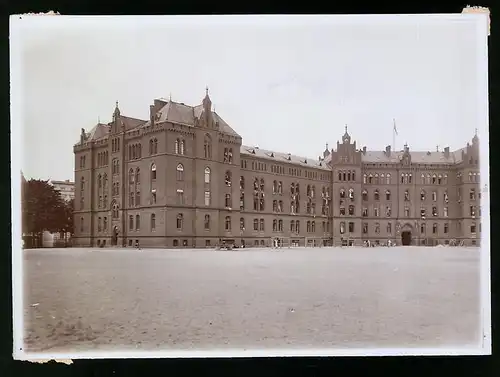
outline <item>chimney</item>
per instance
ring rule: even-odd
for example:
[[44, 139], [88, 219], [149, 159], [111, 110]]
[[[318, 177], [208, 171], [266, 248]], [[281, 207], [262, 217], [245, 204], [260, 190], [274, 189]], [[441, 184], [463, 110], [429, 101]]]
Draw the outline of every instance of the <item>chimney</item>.
[[155, 107], [154, 105], [150, 105], [150, 122], [152, 127], [154, 124], [155, 119], [155, 115], [156, 111], [155, 112]]
[[366, 152], [366, 146], [364, 146], [363, 149], [363, 153], [365, 156]]
[[445, 158], [446, 158], [448, 159], [450, 155], [449, 151], [449, 147], [445, 147], [444, 150], [444, 154]]
[[390, 157], [391, 153], [391, 146], [389, 145], [387, 147], [386, 145], [386, 150], [385, 150], [387, 158], [388, 157]]

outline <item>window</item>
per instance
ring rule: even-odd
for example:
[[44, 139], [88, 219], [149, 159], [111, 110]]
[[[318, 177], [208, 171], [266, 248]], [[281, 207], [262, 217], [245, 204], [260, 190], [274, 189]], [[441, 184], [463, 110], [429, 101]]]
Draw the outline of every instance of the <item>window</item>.
[[386, 217], [391, 217], [391, 208], [390, 206], [386, 206]]
[[205, 134], [204, 145], [204, 157], [207, 159], [211, 159], [212, 155], [211, 138], [208, 134], [206, 136]]
[[373, 176], [371, 173], [368, 177], [368, 183], [371, 184], [373, 183]]
[[340, 189], [339, 193], [339, 197], [343, 199], [344, 197], [345, 199], [345, 191], [344, 189]]
[[476, 207], [474, 206], [470, 206], [470, 215], [471, 217], [475, 217], [475, 213]]
[[379, 176], [377, 172], [375, 175], [375, 184], [379, 184]]
[[140, 216], [138, 213], [136, 216], [136, 230], [140, 230]]
[[392, 223], [387, 223], [387, 229], [386, 227], [387, 234], [391, 234], [392, 232]]
[[183, 214], [178, 214], [176, 220], [176, 226], [178, 230], [182, 230], [183, 226]]
[[476, 200], [476, 198], [475, 189], [470, 189], [470, 200], [472, 201]]
[[449, 202], [448, 194], [446, 190], [443, 195], [444, 202], [447, 203]]
[[253, 227], [254, 231], [258, 231], [259, 229], [259, 221], [258, 219], [254, 219], [253, 222]]
[[404, 195], [404, 201], [410, 201], [409, 191], [407, 190], [405, 190]]
[[112, 218], [116, 219], [119, 218], [119, 208], [117, 203], [115, 201], [112, 205]]
[[181, 204], [180, 205], [184, 204], [184, 193], [182, 189], [177, 189], [176, 192], [177, 204]]
[[264, 219], [260, 219], [260, 231], [264, 231], [265, 230], [265, 226]]
[[240, 190], [244, 190], [245, 188], [245, 180], [243, 176], [240, 176]]
[[135, 180], [136, 184], [140, 184], [140, 169], [138, 168], [136, 169]]
[[156, 171], [156, 165], [153, 163], [151, 166], [151, 179], [152, 181], [156, 180], [157, 176]]
[[103, 230], [105, 231], [109, 230], [108, 229], [107, 217], [104, 217], [103, 220]]
[[433, 234], [437, 234], [438, 230], [438, 225], [439, 224], [435, 223], [433, 225], [433, 231], [432, 229]]
[[129, 198], [129, 207], [133, 207], [134, 205], [134, 199], [135, 197], [134, 192], [131, 192]]
[[444, 233], [447, 234], [449, 230], [449, 224], [445, 223], [444, 226]]
[[425, 222], [424, 224], [423, 222], [420, 226], [420, 232], [421, 234], [425, 234], [426, 230]]
[[470, 228], [470, 232], [473, 234], [477, 233], [476, 232], [476, 225], [475, 223], [471, 223]]
[[134, 217], [133, 215], [129, 215], [129, 230], [131, 230], [131, 232], [134, 228]]
[[245, 208], [244, 192], [241, 192], [240, 195], [240, 210], [244, 210]]
[[379, 217], [380, 213], [379, 215], [379, 208], [380, 207], [376, 206], [372, 209], [374, 210], [374, 215], [375, 217]]
[[348, 192], [349, 198], [352, 201], [354, 201], [354, 189], [350, 188]]
[[387, 201], [391, 200], [391, 192], [388, 190], [386, 190], [386, 200], [389, 200]]
[[437, 178], [436, 174], [433, 174], [432, 179], [432, 184], [436, 184], [437, 182]]
[[157, 199], [156, 190], [157, 189], [152, 189], [151, 194], [151, 200], [152, 204], [156, 204]]
[[225, 229], [226, 231], [230, 231], [231, 229], [231, 218], [230, 216], [226, 216], [225, 219]]
[[176, 139], [175, 142], [174, 148], [175, 154], [179, 154], [180, 144], [180, 139]]
[[243, 231], [245, 230], [245, 220], [244, 218], [240, 218], [240, 230]]
[[375, 190], [374, 195], [374, 199], [378, 201], [380, 198], [379, 191], [377, 190]]
[[408, 176], [408, 183], [411, 184], [412, 184], [412, 176], [411, 172]]
[[354, 205], [349, 205], [348, 210], [348, 212], [350, 216], [354, 216], [355, 212], [355, 208]]
[[206, 230], [210, 230], [210, 214], [209, 216], [208, 214], [204, 216], [204, 229]]
[[440, 173], [438, 176], [437, 182], [440, 186], [442, 183], [442, 176]]
[[363, 177], [363, 183], [366, 184], [367, 182], [367, 174], [364, 174]]
[[409, 217], [410, 215], [410, 209], [407, 207], [404, 208], [404, 213], [405, 217]]
[[434, 191], [432, 193], [432, 199], [433, 201], [437, 201], [437, 193], [438, 192]]
[[211, 171], [209, 167], [206, 167], [204, 171], [204, 183], [209, 184], [211, 180]]
[[427, 174], [426, 181], [426, 182], [428, 185], [431, 184], [431, 178], [430, 174]]
[[402, 184], [406, 183], [404, 181], [404, 177], [405, 177], [403, 173], [401, 175], [401, 184]]
[[150, 225], [151, 231], [154, 231], [156, 228], [156, 219], [155, 214], [151, 214], [150, 219]]
[[363, 234], [367, 234], [368, 232], [368, 225], [367, 223], [363, 223], [362, 226], [362, 228]]
[[345, 232], [345, 222], [340, 222], [340, 234], [344, 234]]
[[444, 207], [443, 210], [443, 215], [444, 217], [448, 217], [448, 207]]
[[426, 195], [425, 191], [422, 190], [420, 194], [421, 200], [421, 201], [425, 201]]
[[350, 233], [354, 232], [355, 230], [354, 222], [349, 222], [348, 225], [348, 229]]
[[340, 215], [343, 216], [346, 214], [345, 207], [340, 207]]
[[84, 219], [82, 216], [80, 219], [80, 232], [84, 232]]
[[444, 183], [445, 185], [448, 184], [448, 178], [447, 174], [444, 174]]
[[185, 142], [186, 141], [182, 140], [180, 142], [180, 154], [183, 155], [185, 154], [186, 150], [185, 146]]
[[[311, 232], [314, 233], [316, 232], [315, 223], [315, 221], [312, 221], [311, 224]], [[279, 222], [282, 222], [282, 220], [279, 220]]]
[[432, 216], [437, 217], [438, 215], [438, 211], [436, 206], [433, 206], [432, 209]]
[[101, 232], [102, 229], [101, 224], [101, 217], [98, 217], [97, 230], [99, 232]]
[[207, 189], [204, 193], [204, 202], [205, 206], [210, 206], [211, 198], [210, 190], [209, 192]]
[[367, 217], [368, 215], [368, 208], [363, 208], [362, 211], [362, 215], [363, 217]]
[[425, 218], [426, 216], [426, 211], [423, 207], [420, 212], [420, 214], [421, 218]]
[[230, 171], [226, 171], [225, 176], [225, 184], [226, 186], [231, 187], [232, 181], [232, 175]]
[[375, 223], [375, 233], [378, 234], [380, 233], [380, 225], [379, 223]]
[[184, 179], [184, 168], [182, 164], [178, 164], [176, 168], [176, 173], [177, 181], [183, 181]]
[[135, 203], [136, 201], [135, 205], [137, 206], [140, 206], [141, 202], [140, 197], [140, 191], [137, 191], [136, 194]]
[[[278, 224], [276, 219], [274, 219], [272, 225], [273, 223], [272, 228], [273, 232], [276, 232], [277, 230]], [[307, 230], [309, 233], [310, 229], [310, 223], [308, 220], [307, 225]]]
[[362, 199], [363, 201], [367, 201], [368, 199], [368, 194], [366, 190], [363, 190], [362, 193]]
[[391, 184], [391, 175], [389, 172], [386, 176], [386, 184]]

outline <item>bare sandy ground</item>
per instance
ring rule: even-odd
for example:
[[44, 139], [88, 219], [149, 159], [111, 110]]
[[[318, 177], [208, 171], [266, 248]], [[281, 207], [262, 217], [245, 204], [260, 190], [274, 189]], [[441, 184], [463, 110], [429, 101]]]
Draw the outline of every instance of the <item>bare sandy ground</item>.
[[173, 250], [66, 249], [24, 250], [24, 289], [25, 351], [30, 352], [50, 351], [65, 352], [108, 349], [171, 350], [226, 348], [289, 348], [455, 347], [478, 344], [480, 338], [479, 249], [447, 248], [359, 248], [285, 249], [281, 252], [248, 249], [239, 251]]

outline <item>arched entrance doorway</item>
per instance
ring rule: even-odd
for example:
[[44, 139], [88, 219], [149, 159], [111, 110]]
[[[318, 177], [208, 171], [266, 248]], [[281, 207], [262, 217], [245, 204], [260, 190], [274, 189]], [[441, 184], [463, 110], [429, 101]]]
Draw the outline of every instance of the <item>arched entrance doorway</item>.
[[405, 246], [411, 245], [412, 241], [412, 231], [413, 229], [411, 225], [407, 223], [401, 229], [401, 243], [404, 247]]
[[112, 246], [116, 246], [117, 245], [118, 237], [118, 227], [116, 226], [114, 226], [113, 229], [111, 242]]

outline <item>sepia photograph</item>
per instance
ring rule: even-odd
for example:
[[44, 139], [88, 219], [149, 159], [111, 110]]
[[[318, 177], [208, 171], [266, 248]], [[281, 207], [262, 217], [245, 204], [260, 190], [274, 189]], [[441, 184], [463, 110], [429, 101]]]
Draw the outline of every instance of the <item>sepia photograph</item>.
[[21, 360], [103, 358], [395, 355], [491, 355], [490, 256], [487, 15], [458, 13], [426, 15], [250, 16], [106, 16], [17, 15], [10, 18], [14, 357]]

